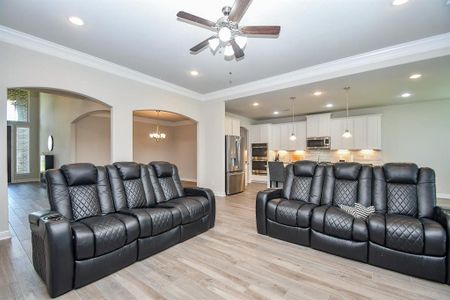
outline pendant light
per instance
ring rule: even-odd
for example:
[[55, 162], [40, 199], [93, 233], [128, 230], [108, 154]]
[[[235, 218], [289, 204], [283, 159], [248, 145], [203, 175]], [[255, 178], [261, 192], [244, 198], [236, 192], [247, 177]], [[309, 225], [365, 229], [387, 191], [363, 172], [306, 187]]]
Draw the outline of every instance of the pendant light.
[[159, 115], [160, 111], [158, 109], [157, 112], [157, 118], [156, 120], [157, 124], [156, 128], [156, 132], [151, 133], [150, 132], [149, 137], [153, 139], [157, 142], [159, 142], [161, 140], [166, 138], [166, 134], [161, 132], [160, 133], [159, 126]]
[[342, 136], [344, 138], [348, 139], [352, 137], [352, 135], [349, 130], [348, 124], [349, 112], [349, 93], [350, 87], [348, 86], [346, 87], [344, 87], [344, 89], [346, 93], [346, 127], [345, 131]]
[[290, 97], [292, 104], [292, 131], [291, 135], [289, 139], [292, 141], [295, 141], [297, 139], [295, 133], [294, 116], [294, 103], [295, 97]]

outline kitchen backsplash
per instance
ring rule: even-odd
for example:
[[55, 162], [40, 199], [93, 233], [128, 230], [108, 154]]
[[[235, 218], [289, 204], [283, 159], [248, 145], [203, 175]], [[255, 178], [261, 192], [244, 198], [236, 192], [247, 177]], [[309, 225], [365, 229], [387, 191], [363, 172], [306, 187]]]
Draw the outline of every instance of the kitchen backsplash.
[[382, 156], [382, 151], [366, 150], [355, 151], [343, 150], [329, 151], [318, 150], [314, 151], [270, 151], [270, 155], [269, 160], [275, 160], [278, 153], [279, 157], [279, 160], [284, 162], [289, 163], [300, 160], [308, 160], [324, 162], [338, 162], [341, 160], [348, 162], [357, 162], [366, 164], [379, 165], [383, 165]]

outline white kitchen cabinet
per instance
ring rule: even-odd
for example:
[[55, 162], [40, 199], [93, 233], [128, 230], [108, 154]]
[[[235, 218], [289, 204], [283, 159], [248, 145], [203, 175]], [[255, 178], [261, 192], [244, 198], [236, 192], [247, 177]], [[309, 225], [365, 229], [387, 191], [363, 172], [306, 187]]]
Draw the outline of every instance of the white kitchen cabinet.
[[381, 150], [381, 115], [367, 115], [363, 116], [351, 117], [348, 120], [348, 128], [353, 137], [347, 139], [342, 137], [342, 135], [347, 127], [346, 122], [346, 118], [341, 118], [331, 119], [331, 149], [334, 150], [344, 149], [351, 150], [357, 150], [368, 149]]
[[[347, 121], [345, 118], [339, 118], [337, 119], [331, 119], [330, 126], [331, 150], [349, 149], [353, 149], [354, 142], [353, 131], [354, 124], [353, 119], [349, 118], [347, 127]], [[348, 128], [353, 137], [350, 138], [345, 138], [342, 136], [347, 128]]]
[[354, 117], [350, 119], [353, 121], [353, 132], [351, 131], [353, 139], [353, 144], [351, 149], [366, 149], [368, 144], [367, 142], [368, 140], [367, 120], [367, 116], [360, 116], [358, 117]]
[[[306, 122], [295, 122], [294, 124], [290, 123], [274, 124], [271, 125], [271, 136], [270, 140], [269, 149], [274, 150], [306, 150]], [[291, 142], [290, 138], [293, 130], [296, 136], [296, 140]]]
[[281, 148], [280, 142], [281, 140], [281, 124], [272, 124], [271, 127], [271, 133], [269, 147], [270, 150], [280, 150]]
[[250, 127], [250, 131], [249, 136], [250, 143], [268, 143], [270, 142], [271, 128], [271, 124], [262, 124], [258, 125], [253, 125]]
[[280, 150], [290, 150], [290, 145], [289, 136], [291, 135], [292, 131], [292, 127], [291, 123], [282, 123], [280, 127], [281, 134], [280, 135]]
[[321, 137], [330, 136], [330, 130], [331, 114], [329, 113], [325, 114], [308, 115], [307, 118], [307, 137]]
[[368, 116], [367, 117], [367, 147], [364, 149], [369, 149], [380, 150], [382, 149], [381, 136], [381, 115], [370, 115]]
[[306, 150], [306, 122], [297, 122], [298, 123], [295, 123], [296, 134], [297, 140], [296, 138], [296, 143], [295, 150]]
[[229, 135], [240, 136], [240, 121], [237, 119], [232, 118], [228, 117], [225, 117], [225, 135]]

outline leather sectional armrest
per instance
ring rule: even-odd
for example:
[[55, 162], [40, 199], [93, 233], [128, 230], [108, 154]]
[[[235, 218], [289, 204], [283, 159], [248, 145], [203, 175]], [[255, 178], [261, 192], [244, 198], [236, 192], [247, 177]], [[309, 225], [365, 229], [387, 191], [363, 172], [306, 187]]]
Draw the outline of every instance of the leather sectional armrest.
[[[434, 214], [433, 219], [442, 225], [445, 230], [447, 234], [447, 269], [450, 270], [450, 210], [446, 210], [440, 207], [436, 206], [434, 210]], [[447, 276], [447, 284], [449, 284], [450, 286], [450, 276]]]
[[210, 211], [209, 218], [210, 224], [209, 228], [213, 228], [215, 224], [215, 217], [216, 213], [215, 202], [215, 196], [212, 190], [207, 188], [195, 187], [191, 187], [189, 188], [184, 188], [184, 194], [187, 196], [202, 196], [206, 198], [207, 198], [210, 203]]
[[33, 264], [36, 271], [45, 282], [47, 287], [48, 292], [51, 297], [56, 297], [69, 291], [73, 288], [74, 262], [72, 235], [72, 231], [69, 220], [68, 220], [58, 213], [53, 211], [42, 211], [29, 214], [29, 219], [32, 238]]
[[53, 220], [61, 218], [64, 218], [58, 212], [54, 211], [46, 210], [48, 211], [42, 211], [34, 212], [29, 214], [29, 221], [30, 225], [34, 225], [38, 226], [41, 219], [44, 220], [49, 220], [49, 219]]
[[267, 204], [270, 200], [282, 197], [282, 189], [266, 189], [266, 190], [258, 192], [256, 199], [256, 215], [257, 229], [258, 233], [266, 235], [267, 234], [266, 215], [266, 210]]

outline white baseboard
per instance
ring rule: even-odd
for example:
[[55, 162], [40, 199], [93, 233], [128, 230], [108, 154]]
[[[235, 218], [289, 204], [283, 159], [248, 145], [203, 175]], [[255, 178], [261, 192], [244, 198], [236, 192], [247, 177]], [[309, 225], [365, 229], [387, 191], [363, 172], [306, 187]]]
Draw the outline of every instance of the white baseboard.
[[437, 193], [437, 198], [446, 199], [450, 199], [450, 194], [444, 193]]
[[225, 193], [221, 192], [213, 191], [214, 195], [220, 197], [224, 197], [227, 195]]
[[0, 240], [6, 240], [11, 238], [11, 234], [10, 234], [9, 230], [5, 230], [7, 231], [1, 231], [0, 234]]

